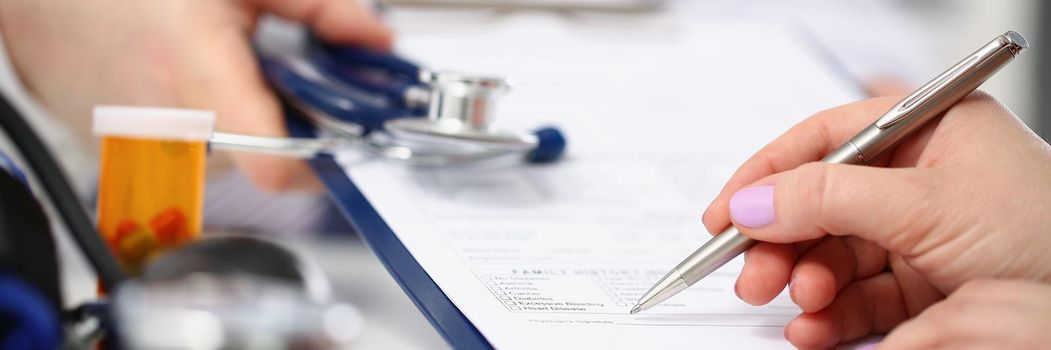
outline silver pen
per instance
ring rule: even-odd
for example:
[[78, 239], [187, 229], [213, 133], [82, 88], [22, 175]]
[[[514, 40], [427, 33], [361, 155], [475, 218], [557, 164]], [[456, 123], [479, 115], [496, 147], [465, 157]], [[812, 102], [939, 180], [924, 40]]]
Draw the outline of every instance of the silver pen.
[[[1013, 31], [1008, 31], [977, 50], [899, 102], [877, 120], [827, 156], [821, 160], [828, 163], [867, 165], [898, 144], [908, 136], [964, 98], [1028, 46], [1028, 42], [1019, 34]], [[697, 282], [747, 250], [756, 243], [731, 225], [722, 232], [711, 239], [672, 270], [641, 297], [629, 313], [634, 314], [648, 309], [664, 301]]]

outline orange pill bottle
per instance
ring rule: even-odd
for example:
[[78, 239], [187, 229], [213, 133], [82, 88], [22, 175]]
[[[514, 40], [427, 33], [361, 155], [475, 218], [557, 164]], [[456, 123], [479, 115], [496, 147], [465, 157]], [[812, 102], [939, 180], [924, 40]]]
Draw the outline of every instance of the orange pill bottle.
[[211, 137], [215, 118], [213, 112], [193, 110], [113, 106], [98, 106], [94, 108], [93, 125], [94, 133], [101, 138], [97, 215], [98, 229], [111, 250], [129, 273], [137, 274], [145, 263], [163, 251], [181, 246], [197, 238], [201, 231], [206, 152], [208, 141]]

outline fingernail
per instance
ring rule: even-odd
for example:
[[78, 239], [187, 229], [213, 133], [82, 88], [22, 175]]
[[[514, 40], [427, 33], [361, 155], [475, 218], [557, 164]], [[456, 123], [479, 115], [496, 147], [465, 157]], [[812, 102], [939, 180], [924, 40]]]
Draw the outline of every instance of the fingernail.
[[729, 205], [732, 218], [738, 224], [748, 228], [759, 228], [771, 224], [774, 220], [774, 213], [773, 200], [774, 186], [767, 185], [748, 188], [738, 191], [731, 197]]
[[863, 345], [861, 346], [854, 349], [856, 350], [872, 350], [876, 349], [879, 344], [880, 343], [872, 343], [870, 344]]

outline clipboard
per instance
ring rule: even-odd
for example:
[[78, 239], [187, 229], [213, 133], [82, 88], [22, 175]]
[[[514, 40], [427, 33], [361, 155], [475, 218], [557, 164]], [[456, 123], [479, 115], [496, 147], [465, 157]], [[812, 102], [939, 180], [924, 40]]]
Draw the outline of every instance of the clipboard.
[[[458, 349], [494, 349], [493, 345], [484, 337], [476, 326], [467, 318], [428, 274], [397, 236], [335, 159], [328, 155], [322, 155], [309, 161], [310, 165], [324, 184], [329, 195], [342, 213], [417, 307], [451, 347]], [[801, 28], [794, 28], [802, 45], [809, 49], [813, 59], [825, 66], [829, 74], [845, 82], [844, 86], [858, 97], [867, 95], [863, 85], [823, 43], [811, 33]], [[315, 137], [314, 128], [301, 113], [285, 103], [286, 123], [292, 137]]]
[[[397, 237], [396, 235], [332, 156], [328, 155], [321, 155], [307, 162], [323, 183], [329, 195], [341, 212], [403, 290], [432, 325], [451, 347], [457, 349], [493, 349], [492, 345], [453, 303], [432, 279]], [[284, 108], [287, 116], [286, 125], [292, 137], [314, 137], [315, 133], [312, 127], [301, 113], [286, 104]]]

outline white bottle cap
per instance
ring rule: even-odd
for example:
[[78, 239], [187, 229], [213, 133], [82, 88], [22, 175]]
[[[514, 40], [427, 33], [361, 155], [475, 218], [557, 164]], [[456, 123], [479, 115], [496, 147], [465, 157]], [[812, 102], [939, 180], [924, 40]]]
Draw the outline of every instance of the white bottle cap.
[[166, 108], [120, 106], [109, 106], [101, 105], [95, 107], [93, 113], [93, 130], [96, 135], [107, 135], [142, 138], [193, 141], [208, 141], [212, 137], [215, 115], [214, 111]]

